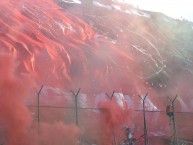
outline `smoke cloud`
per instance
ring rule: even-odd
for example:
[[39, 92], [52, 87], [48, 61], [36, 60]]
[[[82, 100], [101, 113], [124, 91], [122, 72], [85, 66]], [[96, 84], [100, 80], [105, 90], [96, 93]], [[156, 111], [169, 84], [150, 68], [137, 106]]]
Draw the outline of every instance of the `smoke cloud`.
[[[168, 105], [168, 96], [172, 98], [179, 93], [178, 103], [176, 105], [176, 111], [190, 111], [193, 104], [191, 87], [193, 82], [192, 77], [192, 56], [191, 43], [181, 42], [185, 33], [189, 32], [185, 38], [192, 43], [192, 26], [187, 23], [181, 28], [181, 22], [175, 21], [163, 16], [157, 18], [155, 14], [143, 15], [144, 11], [131, 10], [129, 14], [124, 11], [129, 7], [125, 5], [123, 9], [111, 6], [111, 10], [92, 5], [92, 9], [84, 11], [81, 6], [77, 5], [66, 4], [62, 1], [14, 0], [0, 1], [0, 53], [0, 142], [9, 145], [75, 145], [79, 142], [87, 144], [109, 145], [116, 141], [119, 142], [125, 139], [124, 126], [131, 126], [136, 123], [139, 128], [143, 128], [142, 114], [138, 113], [133, 117], [133, 109], [142, 109], [139, 95], [149, 93], [148, 97], [150, 104], [154, 107], [148, 107], [158, 110], [165, 110], [165, 106]], [[132, 102], [132, 111], [129, 107], [126, 109], [119, 104], [115, 97], [111, 100], [103, 100], [96, 103], [94, 97], [98, 94], [113, 91], [126, 95]], [[147, 114], [149, 129], [151, 133], [156, 130], [164, 132], [166, 127], [167, 117], [164, 112], [157, 115]], [[75, 101], [73, 94], [65, 93], [80, 88], [85, 97], [85, 107], [78, 101], [78, 115], [79, 125], [76, 124]], [[37, 114], [37, 90], [43, 83], [45, 86], [40, 95], [40, 124], [38, 124]], [[177, 116], [180, 128], [191, 128], [191, 122], [184, 123], [184, 120]], [[188, 134], [192, 134], [192, 131], [183, 131], [179, 130], [180, 135]], [[169, 27], [166, 20], [172, 22]], [[162, 18], [164, 18], [164, 22], [160, 24]], [[182, 46], [187, 47], [182, 50]], [[105, 3], [109, 4], [111, 1]]]
[[21, 76], [15, 75], [18, 73], [14, 70], [16, 69], [16, 65], [12, 56], [7, 54], [0, 54], [0, 73], [1, 71], [0, 80], [0, 116], [1, 132], [3, 135], [3, 142], [4, 140], [7, 145], [23, 145], [29, 143], [27, 142], [28, 134], [28, 130], [30, 129], [31, 121], [32, 121], [30, 113], [25, 105], [26, 96], [28, 95], [30, 85], [30, 81], [27, 77], [20, 75]]

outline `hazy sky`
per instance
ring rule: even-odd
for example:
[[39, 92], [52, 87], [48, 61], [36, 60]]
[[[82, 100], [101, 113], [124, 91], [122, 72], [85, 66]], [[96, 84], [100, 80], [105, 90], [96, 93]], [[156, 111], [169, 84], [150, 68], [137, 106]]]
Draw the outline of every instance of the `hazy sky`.
[[126, 2], [131, 3], [136, 6], [139, 6], [139, 8], [148, 10], [153, 11], [163, 12], [164, 13], [175, 18], [180, 18], [182, 15], [182, 17], [190, 20], [193, 21], [193, 0], [119, 0], [117, 1], [122, 1]]

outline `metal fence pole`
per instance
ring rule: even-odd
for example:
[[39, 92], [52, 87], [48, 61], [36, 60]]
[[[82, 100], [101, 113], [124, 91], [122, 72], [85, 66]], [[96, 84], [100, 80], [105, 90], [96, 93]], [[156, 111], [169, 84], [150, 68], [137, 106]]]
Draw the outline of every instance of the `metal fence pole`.
[[147, 92], [146, 95], [142, 98], [139, 94], [140, 99], [141, 98], [143, 102], [143, 113], [144, 127], [144, 139], [145, 145], [146, 145], [150, 144], [148, 142], [147, 130], [146, 119], [145, 104], [145, 100], [148, 94]]
[[[117, 145], [116, 137], [114, 129], [114, 125], [113, 128], [113, 133], [114, 145]], [[107, 92], [106, 95], [110, 100], [111, 101], [114, 96], [115, 91], [115, 89], [110, 97]], [[112, 142], [112, 144], [113, 144], [113, 143]]]
[[44, 86], [43, 84], [40, 89], [37, 93], [38, 97], [38, 129], [40, 126], [40, 94]]
[[79, 126], [78, 115], [78, 95], [81, 89], [80, 87], [78, 91], [76, 94], [71, 90], [71, 91], [75, 98], [75, 107], [76, 121], [76, 125]]
[[171, 105], [172, 109], [173, 115], [172, 117], [173, 127], [173, 138], [174, 136], [173, 143], [174, 145], [178, 145], [178, 141], [177, 130], [176, 126], [175, 113], [174, 103], [177, 97], [178, 97], [176, 94], [176, 96], [173, 100], [172, 102], [170, 98], [171, 103], [172, 107]]

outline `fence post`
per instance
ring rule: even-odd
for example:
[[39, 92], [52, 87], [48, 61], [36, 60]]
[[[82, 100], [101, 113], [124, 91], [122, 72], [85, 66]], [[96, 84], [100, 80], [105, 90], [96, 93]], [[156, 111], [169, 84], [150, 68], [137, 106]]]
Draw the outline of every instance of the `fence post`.
[[170, 101], [172, 109], [173, 114], [172, 118], [173, 126], [173, 145], [178, 145], [178, 140], [177, 131], [175, 117], [175, 112], [174, 103], [177, 97], [178, 97], [176, 94], [176, 96], [173, 100], [173, 102], [170, 98]]
[[78, 95], [81, 89], [80, 87], [78, 91], [76, 94], [71, 90], [71, 91], [75, 98], [75, 106], [76, 120], [76, 125], [79, 126], [78, 115]]
[[114, 95], [115, 91], [114, 90], [111, 96], [107, 95], [109, 94], [107, 92], [106, 95], [110, 100], [111, 101]]
[[143, 102], [143, 111], [144, 125], [144, 135], [145, 145], [146, 145], [150, 144], [148, 142], [147, 131], [146, 118], [145, 105], [145, 100], [148, 94], [147, 92], [146, 95], [142, 98], [139, 94], [140, 99], [141, 98]]
[[[114, 145], [117, 145], [116, 137], [114, 129], [114, 125], [113, 127], [113, 135], [114, 141]], [[106, 95], [110, 100], [111, 101], [114, 95], [115, 91], [115, 89], [110, 97], [107, 92]]]
[[44, 86], [43, 84], [40, 89], [37, 93], [38, 97], [38, 129], [40, 126], [40, 94]]

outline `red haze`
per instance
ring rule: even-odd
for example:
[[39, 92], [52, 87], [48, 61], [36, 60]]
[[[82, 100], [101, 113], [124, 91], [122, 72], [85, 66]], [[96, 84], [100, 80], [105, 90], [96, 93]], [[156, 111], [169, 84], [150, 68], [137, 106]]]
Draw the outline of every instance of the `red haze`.
[[14, 71], [16, 67], [14, 60], [12, 56], [7, 54], [0, 54], [0, 73], [1, 71], [0, 80], [0, 120], [1, 128], [0, 130], [2, 134], [3, 132], [3, 139], [7, 145], [23, 145], [27, 144], [28, 132], [30, 128], [31, 122], [31, 117], [30, 113], [25, 105], [25, 101], [26, 97], [27, 96], [29, 91], [30, 83], [29, 79], [22, 76], [16, 76], [16, 72]]
[[[169, 54], [176, 52], [176, 57], [180, 51], [171, 49], [167, 44], [169, 39], [166, 36], [171, 33], [162, 33], [160, 28], [156, 31], [157, 26], [148, 19], [115, 12], [110, 17], [106, 16], [104, 21], [101, 21], [101, 17], [97, 17], [93, 22], [97, 21], [93, 28], [79, 17], [71, 13], [69, 9], [63, 9], [53, 1], [49, 0], [4, 0], [0, 2], [0, 109], [0, 133], [3, 134], [0, 139], [8, 145], [75, 145], [80, 135], [90, 139], [86, 140], [91, 143], [95, 142], [101, 145], [110, 145], [113, 141], [113, 131], [121, 135], [123, 125], [130, 125], [130, 110], [124, 110], [119, 106], [115, 100], [100, 102], [97, 107], [105, 109], [98, 114], [92, 110], [88, 114], [79, 110], [79, 115], [85, 117], [80, 119], [85, 126], [83, 127], [75, 125], [74, 108], [65, 112], [64, 110], [56, 111], [58, 110], [41, 109], [41, 122], [39, 132], [37, 132], [37, 105], [31, 113], [26, 106], [26, 102], [37, 104], [37, 97], [36, 90], [43, 84], [51, 88], [54, 88], [56, 92], [45, 98], [46, 91], [41, 93], [41, 105], [45, 105], [47, 102], [63, 106], [67, 105], [66, 100], [62, 98], [54, 102], [57, 97], [67, 97], [63, 94], [58, 95], [57, 89], [64, 92], [81, 88], [81, 92], [91, 96], [102, 93], [114, 91], [129, 95], [136, 103], [139, 99], [138, 94], [142, 94], [149, 92], [151, 98], [156, 104], [159, 96], [154, 90], [162, 88], [166, 89], [163, 94], [172, 92], [171, 94], [180, 90], [180, 94], [191, 93], [191, 91], [185, 91], [192, 85], [181, 85], [188, 82], [178, 78], [180, 73], [168, 77], [167, 71], [172, 74], [179, 69], [177, 65], [173, 71], [173, 63], [170, 64], [171, 55]], [[96, 26], [100, 31], [108, 30], [107, 38], [95, 40], [96, 32], [92, 29]], [[166, 87], [172, 85], [167, 82], [173, 78], [178, 81], [169, 81], [177, 84], [175, 90]], [[108, 40], [108, 38], [117, 38], [117, 43], [115, 44]], [[32, 120], [32, 113], [36, 115]], [[81, 11], [79, 7], [76, 12]], [[188, 84], [192, 83], [190, 78]], [[103, 10], [99, 12], [103, 15]], [[181, 78], [186, 77], [181, 74]], [[116, 139], [121, 140], [120, 136]], [[188, 76], [192, 76], [188, 72]], [[70, 117], [66, 114], [70, 113]], [[160, 47], [163, 51], [159, 50]]]
[[[107, 144], [109, 145], [113, 143], [115, 139], [114, 137], [116, 136], [116, 140], [119, 141], [125, 139], [125, 134], [123, 134], [125, 129], [125, 127], [129, 127], [131, 124], [131, 109], [129, 108], [124, 109], [118, 104], [116, 98], [115, 100], [115, 97], [110, 100], [112, 101], [103, 101], [99, 102], [99, 108], [103, 108], [105, 110], [102, 110], [100, 115], [99, 118], [101, 122], [101, 125], [100, 123], [102, 129], [99, 134], [100, 134], [101, 140], [100, 144], [104, 145]], [[121, 134], [122, 136], [119, 135]]]

